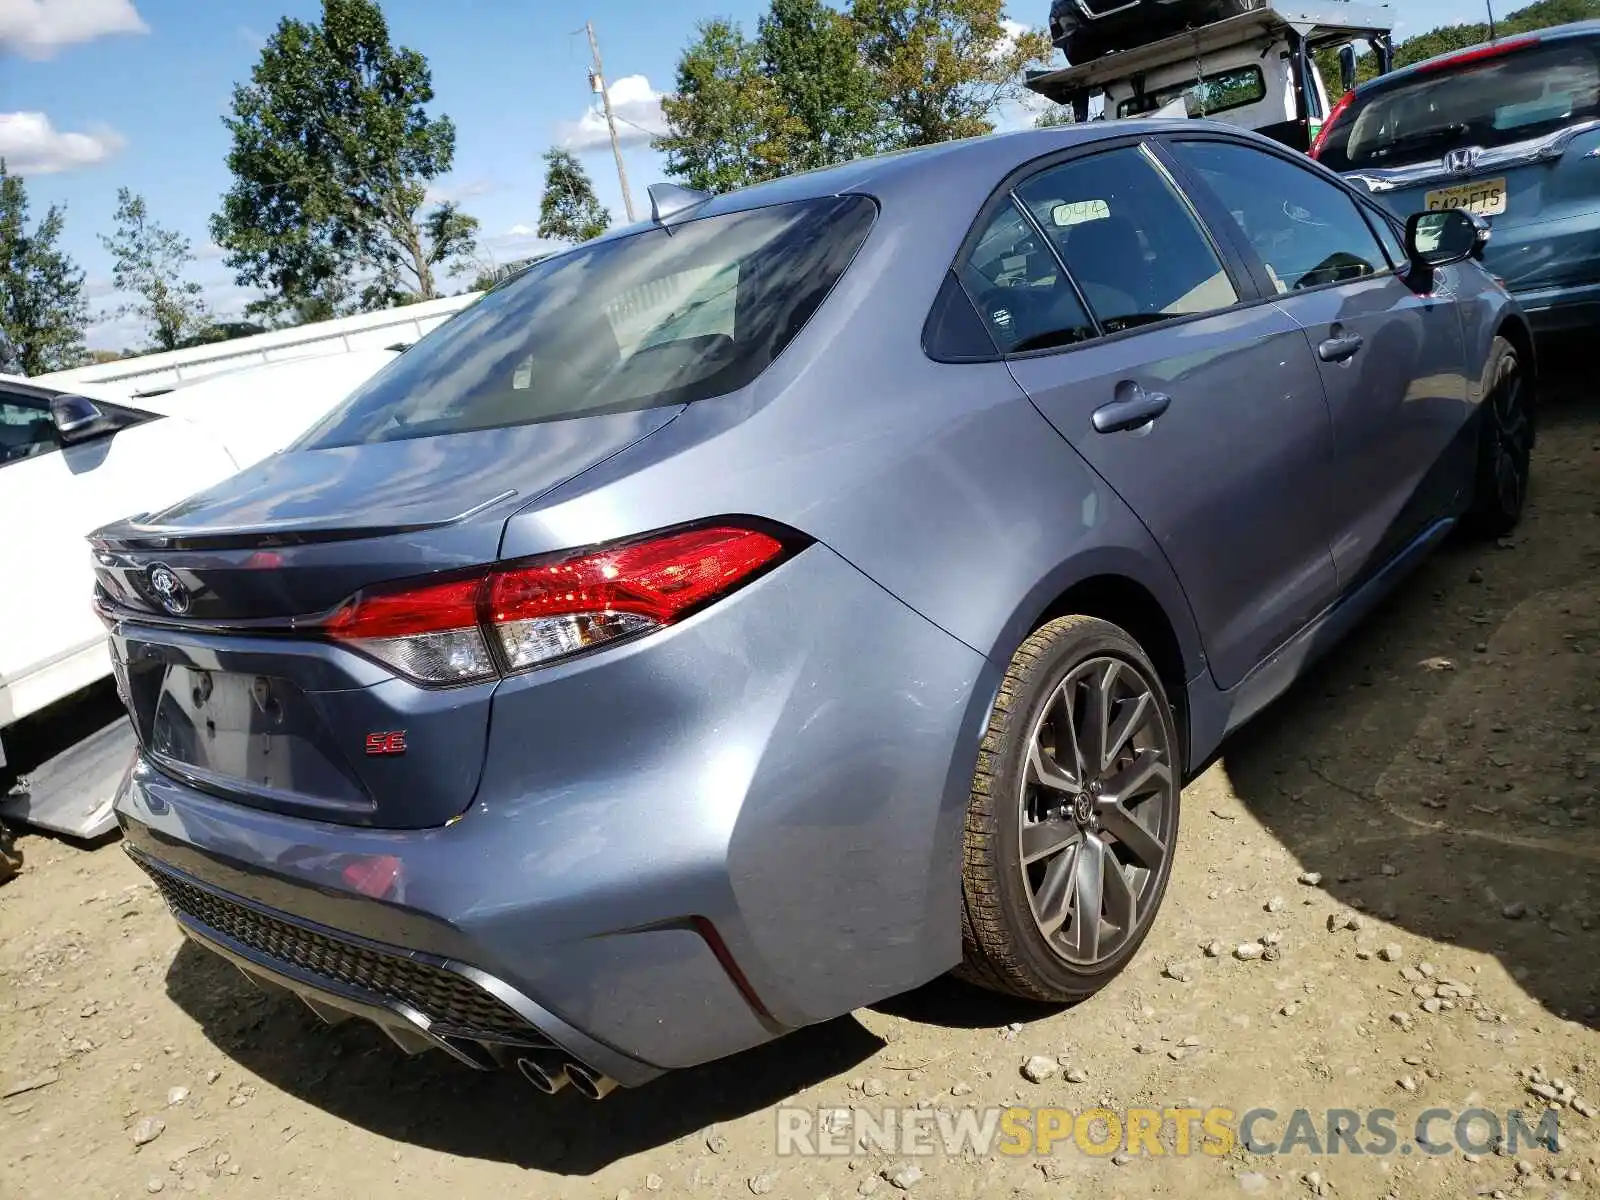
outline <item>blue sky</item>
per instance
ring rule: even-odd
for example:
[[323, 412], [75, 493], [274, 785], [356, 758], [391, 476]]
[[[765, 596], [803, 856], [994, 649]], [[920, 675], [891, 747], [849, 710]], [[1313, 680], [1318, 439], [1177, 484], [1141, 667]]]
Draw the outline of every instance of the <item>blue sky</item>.
[[[89, 340], [92, 347], [119, 348], [140, 343], [137, 326], [108, 316], [118, 301], [110, 285], [110, 263], [95, 235], [110, 230], [118, 186], [143, 194], [157, 219], [188, 234], [201, 258], [192, 271], [217, 311], [232, 316], [245, 302], [207, 234], [207, 221], [228, 184], [226, 132], [221, 123], [234, 84], [247, 78], [264, 39], [283, 16], [316, 19], [321, 0], [0, 0], [0, 151], [14, 172], [26, 176], [35, 217], [53, 202], [67, 206], [65, 246], [86, 269], [96, 322]], [[581, 155], [615, 221], [624, 217], [615, 169], [587, 84], [588, 49], [581, 25], [594, 21], [626, 140], [625, 160], [636, 203], [647, 184], [662, 178], [659, 159], [648, 147], [648, 132], [659, 128], [659, 92], [671, 84], [677, 56], [699, 19], [727, 15], [753, 28], [763, 0], [383, 0], [393, 39], [428, 56], [437, 97], [433, 110], [451, 115], [458, 132], [454, 171], [435, 185], [438, 196], [457, 200], [482, 222], [482, 256], [506, 262], [534, 251], [543, 151], [553, 144], [568, 144]], [[1480, 19], [1473, 0], [1400, 0], [1401, 36], [1453, 20]], [[1010, 18], [1041, 25], [1049, 0], [1010, 0]]]

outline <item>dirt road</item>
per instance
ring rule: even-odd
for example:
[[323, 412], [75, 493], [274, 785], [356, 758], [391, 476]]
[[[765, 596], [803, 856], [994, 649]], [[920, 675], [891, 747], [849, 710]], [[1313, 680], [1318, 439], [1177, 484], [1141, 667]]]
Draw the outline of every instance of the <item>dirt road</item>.
[[[234, 970], [185, 945], [152, 890], [115, 845], [88, 852], [30, 836], [25, 870], [0, 895], [0, 1197], [113, 1197], [164, 1191], [235, 1197], [355, 1197], [403, 1186], [409, 1196], [896, 1196], [1337, 1196], [1341, 1197], [1600, 1196], [1600, 1089], [1600, 402], [1568, 398], [1545, 413], [1530, 516], [1512, 543], [1452, 546], [1421, 570], [1350, 642], [1251, 728], [1186, 792], [1181, 851], [1165, 909], [1139, 960], [1104, 994], [1070, 1012], [1021, 1007], [944, 982], [741, 1057], [593, 1104], [570, 1094], [544, 1099], [516, 1079], [478, 1076], [434, 1055], [409, 1060], [365, 1027], [322, 1028], [297, 1004], [255, 994]], [[1425, 1109], [1541, 1112], [1556, 1097], [1561, 1151], [1465, 1152], [1439, 1123], [1439, 1154], [1250, 1153], [1093, 1157], [1065, 1142], [1053, 1156], [940, 1155], [912, 1160], [874, 1150], [832, 1158], [778, 1158], [774, 1106], [957, 1109], [984, 1105], [1272, 1108], [1256, 1140], [1282, 1138], [1292, 1109], [1393, 1109], [1403, 1133]]]

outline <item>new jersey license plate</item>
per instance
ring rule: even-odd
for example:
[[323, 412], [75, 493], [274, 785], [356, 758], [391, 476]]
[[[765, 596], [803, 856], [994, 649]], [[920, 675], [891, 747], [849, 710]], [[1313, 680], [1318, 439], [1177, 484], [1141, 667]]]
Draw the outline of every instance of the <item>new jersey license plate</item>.
[[1425, 194], [1425, 208], [1429, 211], [1435, 211], [1462, 208], [1482, 216], [1498, 216], [1507, 210], [1507, 180], [1502, 177], [1475, 181], [1467, 184], [1432, 190]]

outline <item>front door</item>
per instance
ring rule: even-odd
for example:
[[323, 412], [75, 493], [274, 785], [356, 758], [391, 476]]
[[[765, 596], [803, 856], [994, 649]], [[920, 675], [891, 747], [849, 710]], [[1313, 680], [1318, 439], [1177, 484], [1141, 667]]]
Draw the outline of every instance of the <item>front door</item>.
[[1333, 555], [1344, 591], [1368, 579], [1437, 520], [1456, 510], [1467, 478], [1461, 453], [1451, 455], [1452, 443], [1469, 452], [1471, 402], [1460, 315], [1452, 293], [1452, 269], [1437, 271], [1432, 290], [1417, 294], [1402, 275], [1403, 253], [1392, 226], [1376, 211], [1368, 213], [1342, 186], [1308, 165], [1223, 140], [1175, 139], [1168, 146], [1177, 161], [1199, 178], [1231, 215], [1245, 253], [1278, 296], [1277, 305], [1301, 327], [1316, 358], [1332, 415], [1337, 469], [1333, 492]]

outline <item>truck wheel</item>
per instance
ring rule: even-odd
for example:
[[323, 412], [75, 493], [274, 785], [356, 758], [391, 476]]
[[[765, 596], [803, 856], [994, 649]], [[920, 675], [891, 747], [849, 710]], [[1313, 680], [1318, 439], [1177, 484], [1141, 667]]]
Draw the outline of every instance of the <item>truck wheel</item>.
[[1177, 836], [1182, 772], [1175, 722], [1159, 677], [1139, 644], [1113, 624], [1085, 616], [1067, 616], [1042, 626], [1023, 643], [1008, 667], [981, 744], [967, 817], [964, 848], [963, 964], [956, 973], [970, 982], [1021, 997], [1050, 1002], [1076, 1001], [1097, 992], [1127, 964], [1148, 932], [1167, 885]]

